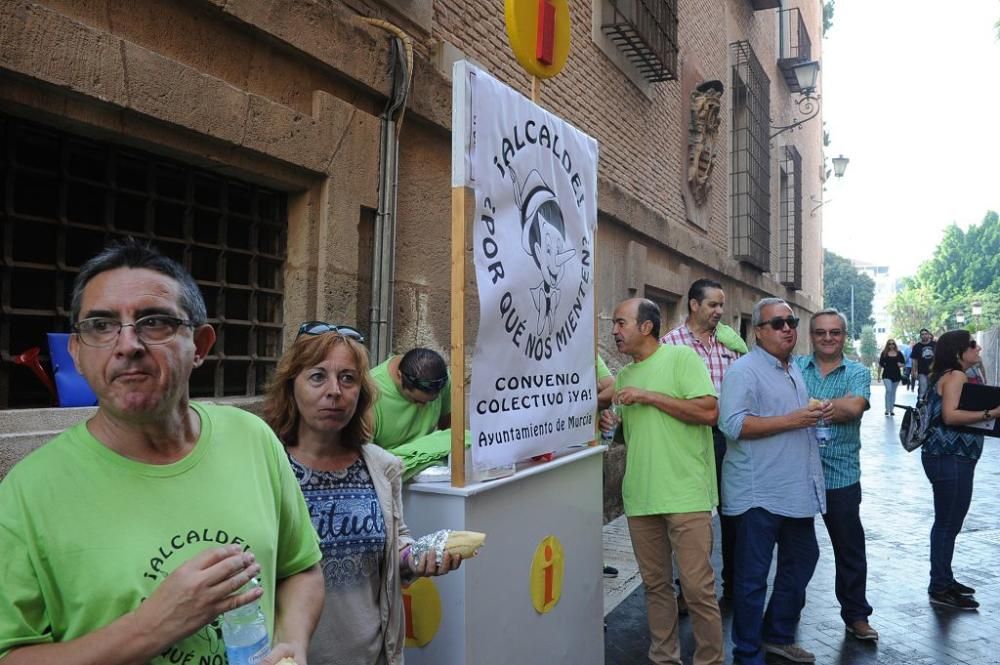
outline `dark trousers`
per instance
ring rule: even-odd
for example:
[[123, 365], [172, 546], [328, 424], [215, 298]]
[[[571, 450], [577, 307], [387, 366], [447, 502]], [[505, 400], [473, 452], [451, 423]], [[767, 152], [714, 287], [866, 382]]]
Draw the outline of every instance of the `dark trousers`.
[[934, 501], [934, 521], [930, 534], [930, 577], [929, 592], [942, 592], [956, 582], [951, 568], [956, 538], [961, 529], [968, 511], [971, 501], [976, 460], [954, 455], [933, 455], [923, 454], [922, 461], [925, 473], [932, 486]]
[[[720, 508], [719, 513], [722, 568], [719, 576], [721, 580], [723, 589], [723, 596], [731, 596], [733, 587], [733, 571], [734, 567], [733, 556], [735, 541], [736, 517], [723, 515]], [[717, 427], [713, 427], [713, 437], [717, 478], [717, 484], [719, 492], [719, 505], [722, 506], [722, 470], [723, 462], [726, 451], [726, 437]]]
[[835, 592], [841, 607], [841, 616], [846, 625], [869, 618], [873, 611], [866, 599], [866, 589], [867, 567], [864, 530], [860, 518], [861, 488], [859, 482], [846, 487], [826, 491], [827, 511], [823, 517], [834, 551], [836, 572], [835, 583]]
[[[736, 518], [736, 531], [732, 633], [734, 665], [763, 665], [765, 656], [760, 643], [791, 644], [805, 603], [806, 589], [815, 569], [819, 555], [814, 526], [814, 518], [791, 518], [777, 515], [761, 508], [752, 508]], [[775, 546], [777, 544], [777, 564], [772, 593], [765, 612], [768, 575]]]

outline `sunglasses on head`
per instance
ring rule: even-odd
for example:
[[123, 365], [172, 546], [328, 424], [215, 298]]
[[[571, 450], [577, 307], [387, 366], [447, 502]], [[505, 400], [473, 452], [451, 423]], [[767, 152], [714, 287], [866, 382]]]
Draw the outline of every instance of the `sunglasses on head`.
[[421, 379], [404, 373], [400, 373], [407, 387], [412, 387], [428, 393], [436, 393], [441, 391], [446, 384], [448, 380], [447, 376], [435, 379]]
[[790, 316], [785, 318], [777, 317], [771, 319], [763, 322], [758, 326], [770, 326], [773, 330], [778, 331], [782, 330], [786, 325], [791, 329], [796, 329], [799, 323], [800, 319], [794, 316]]
[[309, 321], [301, 324], [298, 330], [297, 337], [304, 335], [321, 335], [330, 332], [334, 332], [348, 338], [353, 339], [361, 343], [366, 341], [364, 335], [359, 331], [351, 326], [341, 325], [336, 325], [320, 321]]

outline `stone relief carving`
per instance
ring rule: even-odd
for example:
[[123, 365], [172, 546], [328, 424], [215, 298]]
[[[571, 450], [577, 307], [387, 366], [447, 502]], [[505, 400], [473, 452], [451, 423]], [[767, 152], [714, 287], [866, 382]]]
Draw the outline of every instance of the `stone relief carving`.
[[691, 119], [689, 131], [689, 155], [687, 180], [696, 205], [701, 206], [706, 203], [710, 189], [710, 179], [716, 156], [716, 142], [721, 122], [721, 99], [724, 87], [721, 81], [711, 80], [699, 84], [691, 94]]

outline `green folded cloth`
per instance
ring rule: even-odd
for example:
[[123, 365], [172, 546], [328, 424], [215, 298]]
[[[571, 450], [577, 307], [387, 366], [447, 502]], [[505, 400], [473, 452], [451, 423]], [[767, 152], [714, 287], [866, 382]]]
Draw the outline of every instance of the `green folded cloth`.
[[[403, 476], [405, 482], [425, 469], [439, 463], [447, 458], [451, 450], [451, 429], [443, 429], [411, 440], [388, 451], [398, 456], [402, 460], [404, 469]], [[471, 431], [465, 430], [465, 447], [471, 447]]]
[[749, 350], [745, 342], [740, 336], [736, 330], [729, 326], [720, 322], [716, 328], [716, 340], [731, 350], [740, 354], [746, 354]]

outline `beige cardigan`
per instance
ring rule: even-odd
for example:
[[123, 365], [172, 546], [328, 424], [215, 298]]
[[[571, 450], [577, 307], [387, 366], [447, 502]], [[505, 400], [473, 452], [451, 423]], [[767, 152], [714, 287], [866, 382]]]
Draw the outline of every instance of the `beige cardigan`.
[[403, 519], [402, 506], [402, 463], [399, 458], [376, 445], [368, 443], [362, 446], [362, 456], [370, 474], [383, 516], [386, 529], [386, 548], [384, 553], [379, 604], [382, 625], [383, 651], [387, 665], [402, 665], [405, 640], [405, 628], [401, 584], [412, 580], [412, 576], [406, 575], [404, 580], [400, 573], [400, 552], [414, 541]]

